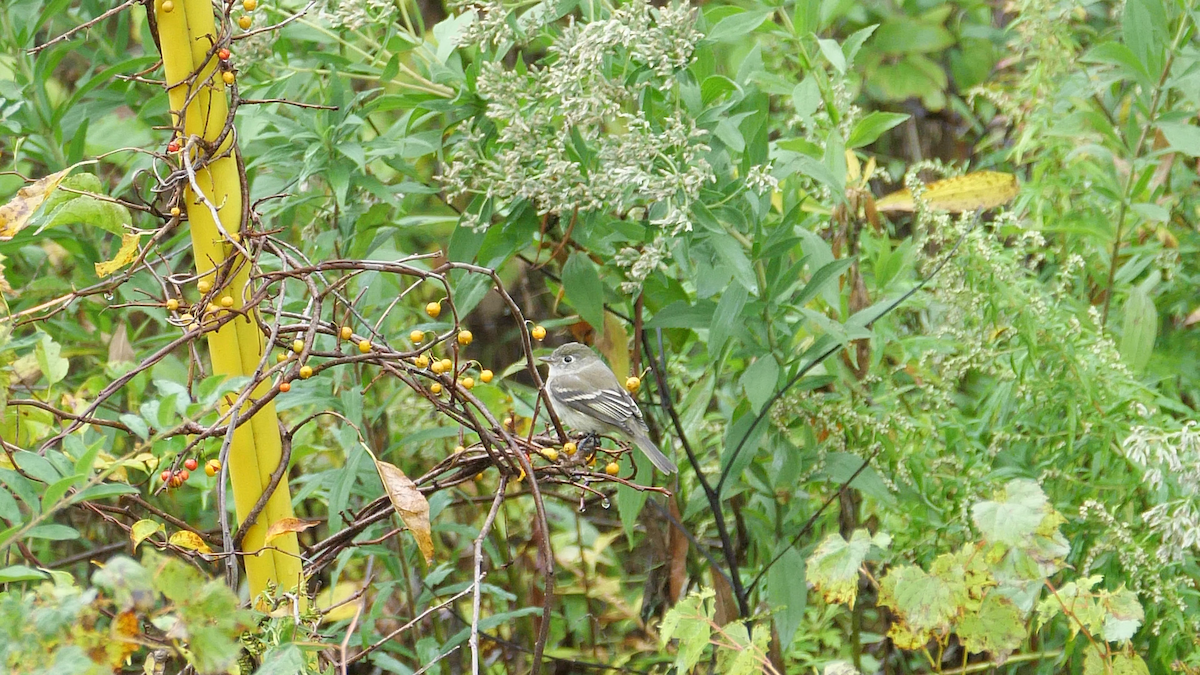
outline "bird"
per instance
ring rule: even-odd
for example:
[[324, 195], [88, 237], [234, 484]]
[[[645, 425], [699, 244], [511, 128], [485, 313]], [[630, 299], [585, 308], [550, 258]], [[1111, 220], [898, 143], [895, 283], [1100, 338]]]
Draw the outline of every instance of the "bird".
[[577, 342], [570, 342], [559, 347], [550, 355], [539, 359], [550, 366], [545, 387], [559, 420], [574, 430], [590, 435], [601, 434], [615, 434], [631, 440], [650, 460], [657, 469], [667, 474], [674, 474], [678, 469], [675, 463], [661, 452], [650, 439], [644, 418], [635, 400], [620, 384], [612, 371], [591, 348]]

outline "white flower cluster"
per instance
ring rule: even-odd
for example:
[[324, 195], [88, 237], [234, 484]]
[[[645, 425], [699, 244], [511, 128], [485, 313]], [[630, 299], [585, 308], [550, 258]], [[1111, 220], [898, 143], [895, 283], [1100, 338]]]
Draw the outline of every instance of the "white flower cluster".
[[621, 288], [623, 292], [631, 295], [636, 294], [647, 277], [658, 268], [665, 268], [664, 260], [667, 254], [666, 240], [660, 235], [652, 243], [645, 246], [640, 250], [630, 247], [626, 247], [617, 252], [613, 259], [618, 266], [628, 269], [627, 274], [628, 281], [622, 283]]
[[[674, 87], [673, 74], [691, 63], [694, 46], [701, 36], [694, 28], [694, 12], [684, 4], [656, 9], [643, 0], [635, 0], [614, 11], [609, 18], [579, 25], [571, 20], [549, 47], [545, 65], [521, 73], [494, 62], [484, 63], [477, 80], [477, 93], [486, 103], [485, 120], [464, 131], [453, 147], [443, 180], [452, 195], [479, 194], [494, 199], [497, 211], [518, 200], [528, 200], [540, 214], [582, 211], [608, 212], [621, 217], [634, 208], [655, 206], [653, 222], [674, 233], [691, 229], [689, 211], [702, 186], [714, 179], [712, 169], [703, 157], [710, 149], [700, 141], [706, 133], [680, 112], [648, 114], [639, 104], [650, 87], [667, 93]], [[650, 71], [641, 77], [630, 77], [633, 70]]]
[[1163, 563], [1181, 563], [1184, 559], [1184, 553], [1200, 545], [1200, 451], [1200, 422], [1188, 421], [1177, 432], [1167, 432], [1160, 429], [1143, 426], [1134, 427], [1122, 444], [1122, 450], [1126, 457], [1143, 469], [1143, 480], [1154, 492], [1165, 488], [1178, 498], [1160, 503], [1143, 513], [1143, 519], [1149, 528], [1162, 538], [1157, 554]]
[[319, 18], [329, 24], [331, 28], [347, 30], [356, 30], [368, 25], [386, 23], [397, 11], [393, 0], [325, 0], [319, 11]]
[[779, 189], [779, 180], [771, 175], [772, 165], [769, 163], [764, 165], [756, 165], [751, 167], [748, 171], [745, 179], [745, 183], [748, 189], [759, 194], [771, 193]]

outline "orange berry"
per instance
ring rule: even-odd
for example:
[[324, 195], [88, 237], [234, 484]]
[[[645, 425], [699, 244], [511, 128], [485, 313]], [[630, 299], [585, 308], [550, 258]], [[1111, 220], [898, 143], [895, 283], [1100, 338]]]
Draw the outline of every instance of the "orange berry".
[[228, 61], [231, 57], [231, 51], [227, 48], [221, 48], [218, 52], [218, 58], [223, 61]]
[[299, 368], [299, 376], [303, 379], [309, 379], [313, 374], [313, 370], [311, 366], [306, 365]]
[[173, 153], [180, 151], [180, 145], [177, 140], [173, 140], [168, 143], [167, 147], [167, 151]]
[[343, 326], [340, 331], [340, 335], [343, 340], [349, 340], [352, 336], [353, 332], [351, 326]]
[[465, 346], [469, 345], [473, 339], [473, 335], [470, 330], [462, 330], [458, 333], [457, 340], [460, 345]]
[[221, 463], [219, 459], [214, 458], [207, 461], [205, 465], [205, 472], [207, 476], [212, 477], [219, 473], [221, 467]]
[[359, 341], [358, 347], [360, 352], [365, 354], [371, 352], [372, 346], [370, 342], [366, 340]]
[[531, 329], [531, 335], [534, 339], [539, 341], [543, 340], [546, 336], [546, 330], [543, 326], [537, 325]]
[[181, 478], [181, 482], [186, 481], [190, 478], [189, 470], [185, 469], [180, 471], [176, 474]]
[[238, 24], [243, 30], [249, 29], [252, 24], [252, 17], [248, 15], [243, 15], [238, 18]]
[[187, 470], [192, 471], [196, 470], [198, 466], [198, 461], [194, 458], [189, 458], [184, 461], [184, 466]]
[[289, 392], [291, 388], [291, 384], [287, 381], [280, 383], [279, 388], [280, 392], [285, 393]]
[[425, 310], [428, 315], [432, 318], [436, 319], [440, 314], [441, 310], [441, 306], [440, 302], [431, 302], [426, 305]]
[[609, 462], [605, 468], [605, 473], [611, 476], [616, 476], [619, 472], [619, 464], [616, 462]]
[[160, 473], [160, 478], [164, 483], [168, 483], [171, 479], [172, 475], [170, 470], [165, 470]]
[[493, 370], [485, 369], [481, 371], [479, 379], [484, 383], [490, 383], [494, 377]]

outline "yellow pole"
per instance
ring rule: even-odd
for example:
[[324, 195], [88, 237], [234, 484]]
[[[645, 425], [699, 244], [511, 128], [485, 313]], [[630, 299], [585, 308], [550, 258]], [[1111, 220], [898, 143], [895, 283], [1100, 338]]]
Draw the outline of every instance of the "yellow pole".
[[[211, 0], [155, 0], [155, 11], [173, 121], [177, 128], [181, 117], [184, 123], [182, 145], [192, 136], [211, 142], [218, 140], [229, 112], [222, 73], [217, 72], [217, 57], [209, 55], [217, 38]], [[197, 272], [216, 284], [214, 269], [237, 251], [221, 233], [210, 210], [215, 206], [221, 227], [233, 237], [240, 236], [243, 207], [234, 133], [229, 133], [215, 154], [229, 153], [195, 172], [195, 181], [203, 196], [197, 196], [189, 185], [184, 192]], [[265, 491], [283, 453], [274, 403], [269, 403], [234, 432], [228, 464], [237, 519], [240, 523]], [[252, 375], [263, 357], [264, 340], [252, 315], [232, 320], [207, 336], [213, 373], [231, 376]], [[252, 599], [273, 583], [283, 590], [294, 590], [301, 582], [302, 567], [296, 535], [290, 532], [270, 542], [275, 549], [243, 557]], [[262, 550], [268, 525], [281, 519], [293, 517], [289, 486], [283, 479], [252, 527], [248, 528], [242, 542], [242, 551], [251, 552]], [[249, 266], [238, 260], [233, 274], [218, 297], [231, 296], [234, 309], [240, 308], [249, 292]], [[254, 392], [255, 397], [264, 395], [271, 388], [265, 381]], [[192, 163], [200, 159], [201, 149], [190, 150]]]

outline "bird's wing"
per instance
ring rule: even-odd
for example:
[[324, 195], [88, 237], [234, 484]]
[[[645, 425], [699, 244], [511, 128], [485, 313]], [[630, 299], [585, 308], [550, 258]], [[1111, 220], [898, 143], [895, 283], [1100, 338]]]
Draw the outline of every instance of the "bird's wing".
[[614, 376], [610, 376], [613, 386], [606, 385], [603, 389], [588, 388], [578, 376], [562, 374], [553, 378], [547, 385], [552, 388], [554, 397], [559, 402], [577, 411], [594, 417], [613, 426], [625, 428], [629, 425], [631, 416], [637, 420], [636, 424], [643, 425], [641, 412], [636, 403], [624, 389], [618, 387]]

